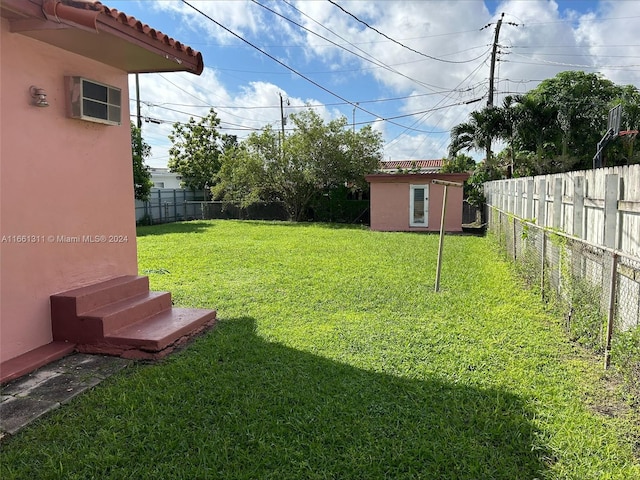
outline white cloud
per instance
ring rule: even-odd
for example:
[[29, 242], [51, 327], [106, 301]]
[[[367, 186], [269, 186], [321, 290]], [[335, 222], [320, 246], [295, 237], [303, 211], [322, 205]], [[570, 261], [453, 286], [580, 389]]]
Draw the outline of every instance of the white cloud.
[[[342, 7], [390, 37], [426, 55], [460, 63], [448, 63], [426, 58], [385, 38], [326, 1], [290, 1], [302, 14], [283, 2], [260, 0], [266, 6], [369, 60], [358, 57], [277, 17], [249, 1], [194, 1], [193, 4], [214, 19], [265, 49], [292, 68], [309, 74], [314, 80], [371, 112], [356, 111], [356, 123], [420, 112], [394, 121], [414, 129], [404, 130], [388, 122], [376, 122], [373, 127], [382, 131], [387, 144], [385, 153], [395, 158], [439, 158], [446, 154], [450, 127], [467, 120], [469, 112], [485, 106], [488, 86], [490, 52], [496, 21], [505, 12], [499, 40], [499, 61], [496, 66], [496, 105], [508, 94], [527, 92], [543, 80], [570, 69], [601, 72], [614, 82], [640, 86], [637, 24], [640, 1], [602, 0], [590, 11], [584, 11], [584, 3], [547, 0], [504, 0], [492, 11], [481, 1], [339, 1]], [[159, 76], [143, 75], [143, 100], [153, 91], [154, 105], [143, 108], [143, 114], [172, 121], [188, 119], [188, 115], [163, 109], [160, 103], [185, 104], [174, 108], [193, 114], [206, 115], [207, 107], [195, 108], [186, 105], [214, 105], [225, 127], [261, 128], [265, 124], [280, 125], [279, 93], [290, 99], [291, 105], [316, 104], [329, 101], [326, 93], [293, 74], [277, 78], [244, 74], [240, 80], [232, 80], [208, 67], [201, 77], [176, 74], [163, 76], [177, 81], [178, 89]], [[150, 4], [168, 15], [175, 15], [176, 25], [187, 34], [185, 42], [197, 35], [196, 48], [202, 45], [206, 64], [218, 64], [215, 47], [232, 40], [222, 29], [180, 2], [157, 1]], [[237, 49], [238, 57], [246, 58], [247, 70], [263, 70], [274, 66], [273, 62], [253, 49]], [[318, 111], [326, 121], [344, 114], [352, 123], [352, 106], [319, 106]], [[158, 138], [170, 132], [170, 125], [149, 125], [147, 131]], [[154, 147], [154, 162], [166, 163], [167, 155], [159, 152], [165, 147]], [[392, 97], [409, 97], [391, 102], [370, 103], [366, 101]], [[243, 137], [248, 131], [227, 131]], [[170, 34], [181, 39], [180, 31]]]

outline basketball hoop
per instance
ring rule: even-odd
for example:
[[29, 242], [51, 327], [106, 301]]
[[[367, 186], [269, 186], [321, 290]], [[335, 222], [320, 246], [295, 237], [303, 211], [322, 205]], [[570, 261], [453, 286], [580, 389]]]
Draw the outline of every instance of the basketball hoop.
[[618, 136], [623, 137], [628, 137], [624, 140], [633, 141], [635, 139], [638, 133], [638, 130], [627, 130], [623, 131], [619, 131]]

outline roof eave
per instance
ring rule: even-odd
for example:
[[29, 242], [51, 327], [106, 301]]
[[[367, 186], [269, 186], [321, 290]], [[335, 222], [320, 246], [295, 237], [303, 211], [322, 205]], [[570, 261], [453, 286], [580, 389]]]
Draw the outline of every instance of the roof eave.
[[[11, 32], [18, 33], [131, 73], [143, 73], [184, 71], [200, 75], [204, 68], [202, 54], [142, 24], [132, 26], [100, 11], [85, 10], [69, 7], [60, 10], [60, 4], [54, 14], [45, 12], [43, 6], [51, 4], [42, 0], [3, 0], [0, 4], [2, 16], [7, 18], [10, 24]], [[173, 48], [177, 44], [182, 48]]]

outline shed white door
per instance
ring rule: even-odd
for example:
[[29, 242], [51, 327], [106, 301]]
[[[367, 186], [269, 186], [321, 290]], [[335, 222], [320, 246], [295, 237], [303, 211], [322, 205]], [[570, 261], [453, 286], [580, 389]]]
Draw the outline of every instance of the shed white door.
[[410, 185], [410, 226], [415, 227], [428, 227], [428, 199], [429, 185]]

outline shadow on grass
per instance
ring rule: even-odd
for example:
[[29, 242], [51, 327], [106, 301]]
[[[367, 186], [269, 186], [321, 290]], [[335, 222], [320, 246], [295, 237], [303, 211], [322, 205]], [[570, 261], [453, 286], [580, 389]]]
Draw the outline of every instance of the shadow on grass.
[[209, 229], [214, 227], [214, 222], [222, 222], [226, 221], [241, 222], [248, 225], [278, 227], [276, 226], [291, 227], [303, 227], [307, 228], [311, 225], [318, 228], [335, 229], [365, 230], [370, 227], [366, 226], [353, 224], [325, 223], [319, 222], [298, 222], [271, 220], [241, 220], [233, 219], [229, 220], [223, 219], [207, 220], [209, 221], [198, 220], [169, 223], [147, 226], [137, 226], [136, 230], [139, 237], [154, 235], [162, 235], [170, 233], [202, 233]]
[[230, 221], [242, 222], [249, 225], [262, 226], [266, 225], [273, 226], [300, 227], [310, 228], [310, 226], [318, 228], [335, 229], [360, 230], [369, 229], [368, 225], [357, 224], [337, 223], [306, 221], [301, 221], [297, 222], [293, 221], [273, 220], [239, 220], [235, 219]]
[[[219, 322], [218, 327], [182, 352], [160, 364], [143, 367], [103, 385], [50, 417], [38, 429], [31, 429], [4, 445], [2, 470], [19, 472], [21, 478], [40, 478], [51, 466], [67, 475], [60, 478], [94, 478], [361, 479], [531, 479], [541, 476], [543, 452], [531, 450], [536, 434], [522, 399], [505, 391], [456, 385], [438, 379], [416, 380], [361, 369], [264, 340], [256, 334], [254, 320], [248, 317]], [[55, 430], [55, 442], [48, 433], [46, 429]]]
[[154, 235], [163, 235], [169, 233], [203, 233], [214, 226], [211, 222], [205, 221], [188, 221], [153, 225], [147, 226], [138, 226], [136, 229], [138, 238], [139, 237]]

